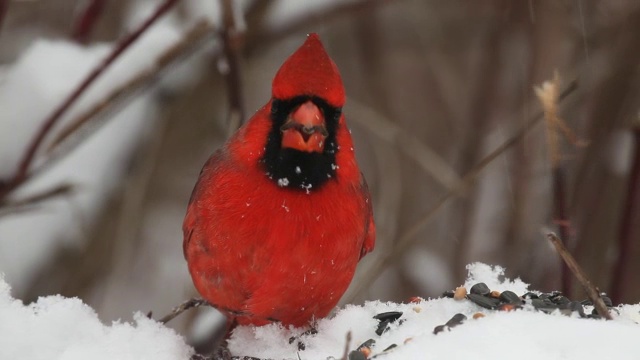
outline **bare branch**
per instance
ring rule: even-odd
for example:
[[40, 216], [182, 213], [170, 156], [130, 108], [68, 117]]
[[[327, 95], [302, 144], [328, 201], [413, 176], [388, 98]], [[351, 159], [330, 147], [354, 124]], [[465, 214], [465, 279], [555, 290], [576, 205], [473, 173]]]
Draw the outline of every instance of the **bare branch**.
[[150, 85], [155, 80], [170, 66], [201, 46], [203, 42], [209, 39], [213, 33], [213, 27], [205, 21], [201, 21], [185, 34], [182, 40], [162, 53], [156, 60], [154, 66], [138, 74], [133, 78], [119, 86], [89, 109], [74, 119], [64, 128], [59, 132], [47, 150], [50, 157], [46, 163], [51, 163], [52, 158], [58, 158], [69, 152], [85, 138], [77, 138], [74, 142], [70, 136], [78, 133], [83, 128], [87, 127], [88, 123], [97, 120], [98, 115], [104, 114], [111, 108], [124, 102], [143, 88]]
[[342, 360], [348, 360], [349, 351], [350, 345], [352, 339], [352, 335], [351, 331], [348, 331], [346, 335], [346, 339], [345, 346], [343, 354]]
[[102, 14], [105, 6], [106, 0], [91, 0], [86, 6], [78, 17], [73, 27], [71, 37], [76, 41], [80, 43], [87, 43], [93, 31], [98, 20]]
[[16, 201], [0, 201], [0, 217], [22, 213], [37, 208], [38, 204], [44, 201], [61, 196], [68, 196], [73, 192], [74, 188], [72, 184], [63, 184]]
[[3, 198], [11, 191], [26, 180], [28, 176], [28, 172], [38, 150], [45, 138], [54, 126], [68, 110], [100, 75], [117, 59], [153, 24], [177, 3], [180, 0], [165, 0], [165, 2], [158, 6], [152, 15], [147, 18], [139, 27], [132, 32], [124, 36], [116, 45], [108, 56], [95, 68], [91, 72], [63, 102], [45, 120], [28, 147], [14, 176], [0, 188], [0, 199]]
[[[430, 222], [435, 214], [446, 204], [448, 200], [456, 196], [470, 186], [477, 178], [480, 173], [493, 161], [517, 143], [538, 123], [543, 119], [543, 113], [539, 112], [508, 140], [501, 145], [484, 158], [469, 171], [462, 179], [459, 186], [449, 191], [436, 201], [436, 204], [403, 234], [402, 234], [393, 250], [378, 257], [367, 273], [365, 277], [352, 293], [351, 299], [356, 296], [381, 275], [383, 271], [395, 260], [399, 257], [412, 245], [417, 241], [416, 235]], [[560, 101], [577, 89], [577, 81], [571, 81], [567, 87], [559, 96]]]
[[547, 236], [548, 240], [552, 242], [559, 254], [581, 284], [586, 292], [588, 297], [593, 303], [598, 314], [606, 319], [611, 320], [612, 318], [606, 306], [599, 293], [588, 278], [580, 266], [566, 248], [561, 240], [553, 233], [548, 233]]
[[625, 280], [629, 273], [627, 270], [633, 245], [640, 236], [640, 131], [640, 116], [632, 131], [635, 139], [635, 147], [633, 163], [629, 174], [627, 195], [619, 231], [618, 244], [618, 257], [613, 269], [611, 283], [611, 297], [614, 303], [620, 303], [624, 292], [624, 288], [627, 283]]
[[8, 10], [9, 2], [9, 0], [0, 0], [0, 32], [1, 32], [4, 19]]
[[415, 136], [374, 110], [362, 103], [349, 97], [349, 107], [353, 108], [362, 116], [354, 116], [348, 120], [358, 123], [381, 139], [391, 144], [398, 146], [404, 155], [409, 157], [413, 160], [428, 174], [446, 189], [451, 190], [460, 186], [460, 177], [455, 171], [440, 155], [424, 144]]
[[164, 324], [167, 323], [187, 310], [199, 307], [203, 305], [208, 305], [207, 301], [201, 298], [193, 298], [184, 302], [178, 306], [172, 309], [171, 313], [168, 314], [157, 321]]
[[245, 117], [243, 94], [242, 90], [241, 67], [240, 62], [241, 56], [241, 52], [244, 42], [244, 27], [242, 17], [241, 9], [238, 2], [231, 0], [221, 0], [222, 4], [224, 28], [222, 32], [224, 57], [222, 59], [225, 63], [223, 74], [225, 77], [227, 85], [229, 105], [228, 136], [234, 133], [239, 127]]
[[246, 48], [252, 50], [260, 46], [263, 46], [283, 38], [292, 33], [310, 27], [319, 22], [325, 21], [338, 15], [344, 15], [361, 11], [377, 5], [388, 4], [394, 0], [360, 0], [362, 1], [348, 2], [341, 3], [336, 1], [336, 5], [323, 11], [315, 12], [310, 12], [286, 25], [275, 29], [262, 27], [248, 29], [246, 39]]
[[[558, 131], [563, 131], [566, 137], [568, 133], [572, 138], [578, 139], [558, 115], [558, 98], [560, 86], [560, 77], [558, 71], [555, 71], [553, 79], [545, 82], [539, 87], [535, 87], [535, 92], [543, 108], [546, 128], [548, 152], [551, 165], [553, 197], [552, 199], [553, 213], [553, 221], [558, 227], [561, 238], [565, 241], [570, 242], [570, 220], [568, 220], [566, 194], [566, 183], [564, 179], [564, 173], [561, 164], [562, 155], [560, 149]], [[570, 270], [564, 261], [561, 265], [561, 288], [563, 293], [570, 294], [572, 289], [572, 279], [570, 275]]]

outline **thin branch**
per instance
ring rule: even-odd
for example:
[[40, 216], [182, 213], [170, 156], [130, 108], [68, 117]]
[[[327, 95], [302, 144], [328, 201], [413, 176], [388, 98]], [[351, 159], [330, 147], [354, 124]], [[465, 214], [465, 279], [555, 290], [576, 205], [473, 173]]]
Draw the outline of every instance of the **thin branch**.
[[[86, 111], [70, 121], [68, 125], [59, 131], [54, 139], [46, 150], [47, 156], [41, 165], [28, 172], [22, 184], [48, 168], [67, 155], [80, 144], [92, 133], [98, 129], [104, 116], [110, 114], [109, 110], [123, 106], [129, 100], [159, 78], [170, 66], [183, 59], [199, 48], [212, 37], [214, 30], [211, 24], [201, 21], [185, 34], [184, 38], [180, 42], [169, 48], [158, 57], [153, 67], [141, 72], [112, 91]], [[0, 191], [3, 189], [0, 184]]]
[[67, 111], [80, 97], [99, 76], [104, 73], [115, 60], [126, 50], [153, 24], [177, 3], [180, 0], [165, 0], [165, 2], [158, 6], [152, 15], [147, 18], [139, 27], [132, 32], [124, 36], [116, 45], [111, 52], [77, 87], [50, 115], [43, 123], [41, 127], [27, 149], [14, 176], [0, 188], [0, 199], [5, 197], [8, 193], [27, 179], [28, 171], [40, 146], [53, 127]]
[[69, 195], [74, 191], [74, 186], [70, 184], [62, 184], [39, 193], [34, 194], [22, 199], [14, 201], [0, 201], [0, 217], [23, 212], [34, 207], [39, 203], [56, 197]]
[[237, 1], [231, 0], [221, 0], [223, 12], [223, 17], [224, 29], [222, 30], [223, 48], [224, 56], [221, 60], [225, 61], [225, 66], [219, 66], [225, 77], [227, 86], [229, 105], [228, 136], [234, 133], [239, 127], [245, 117], [240, 60], [241, 58], [241, 52], [244, 42], [244, 27], [240, 5]]
[[80, 129], [85, 127], [92, 121], [96, 119], [98, 115], [103, 114], [110, 108], [123, 102], [139, 91], [152, 83], [169, 67], [195, 50], [206, 40], [210, 38], [213, 33], [213, 29], [212, 25], [205, 21], [198, 23], [190, 30], [185, 34], [182, 40], [166, 50], [157, 58], [155, 63], [152, 67], [141, 72], [133, 78], [119, 86], [89, 109], [72, 120], [66, 127], [59, 131], [56, 137], [48, 148], [47, 153], [51, 154], [57, 152], [64, 148], [66, 155], [78, 142], [71, 144], [70, 136], [76, 134]]
[[625, 281], [628, 274], [627, 267], [629, 263], [632, 247], [640, 236], [640, 131], [640, 118], [633, 129], [633, 133], [635, 141], [635, 149], [633, 162], [629, 176], [628, 183], [627, 198], [620, 226], [617, 251], [618, 255], [612, 274], [611, 284], [611, 298], [614, 303], [620, 303], [624, 294], [624, 289], [625, 285], [630, 285]]
[[[566, 140], [575, 146], [586, 146], [587, 142], [580, 139], [574, 133], [559, 116], [559, 93], [561, 80], [558, 71], [554, 71], [554, 78], [550, 81], [546, 81], [540, 86], [535, 88], [535, 92], [543, 108], [546, 126], [547, 142], [548, 150], [551, 166], [553, 197], [553, 221], [558, 227], [560, 233], [560, 237], [569, 244], [571, 243], [571, 224], [567, 212], [567, 195], [565, 177], [561, 162], [562, 156], [560, 148], [560, 132]], [[570, 294], [572, 289], [572, 280], [568, 266], [564, 261], [561, 265], [561, 284], [562, 292], [566, 294]]]
[[349, 356], [348, 357], [349, 353], [350, 344], [352, 339], [352, 335], [351, 331], [348, 331], [346, 335], [346, 340], [343, 355], [342, 360], [348, 360]]
[[94, 29], [96, 24], [103, 12], [107, 0], [90, 0], [90, 1], [83, 10], [76, 20], [75, 24], [73, 26], [71, 38], [80, 43], [87, 43]]
[[573, 256], [569, 252], [563, 243], [564, 242], [553, 233], [548, 233], [547, 236], [548, 240], [552, 242], [558, 253], [581, 284], [586, 292], [588, 297], [593, 303], [598, 314], [608, 320], [613, 320], [608, 310], [597, 289], [595, 288]]
[[441, 156], [418, 139], [415, 135], [399, 126], [383, 115], [361, 102], [350, 97], [348, 101], [350, 109], [354, 110], [361, 116], [353, 116], [350, 121], [355, 122], [375, 135], [382, 140], [399, 148], [405, 156], [409, 157], [414, 161], [430, 176], [447, 190], [452, 190], [460, 185], [460, 177], [455, 171]]
[[[567, 214], [566, 187], [566, 183], [564, 179], [564, 173], [561, 167], [552, 168], [553, 208], [553, 222], [557, 225], [561, 238], [568, 242], [570, 238], [571, 231], [570, 230], [571, 226]], [[563, 293], [568, 295], [571, 294], [572, 288], [572, 280], [570, 274], [570, 270], [564, 261], [561, 265], [561, 288]]]
[[203, 305], [208, 305], [207, 301], [201, 298], [193, 298], [184, 302], [177, 307], [173, 308], [171, 312], [158, 320], [158, 322], [165, 324], [167, 323], [187, 310], [199, 307]]
[[9, 1], [10, 0], [0, 0], [0, 33], [1, 33], [3, 22], [4, 19], [8, 11]]
[[[366, 275], [365, 279], [360, 283], [352, 293], [351, 299], [357, 295], [382, 274], [382, 273], [393, 261], [399, 257], [412, 245], [417, 241], [416, 235], [430, 222], [435, 214], [452, 198], [456, 196], [467, 188], [475, 181], [478, 176], [489, 164], [513, 146], [524, 138], [527, 133], [538, 123], [543, 119], [543, 113], [539, 112], [508, 140], [501, 145], [484, 158], [469, 171], [465, 175], [457, 186], [442, 196], [430, 210], [426, 213], [403, 234], [400, 236], [399, 240], [393, 250], [378, 257]], [[559, 95], [559, 100], [562, 100], [577, 89], [577, 83], [575, 80], [570, 82], [566, 89]]]
[[246, 48], [252, 50], [281, 39], [297, 31], [307, 28], [313, 28], [315, 24], [340, 16], [345, 16], [350, 14], [359, 12], [373, 6], [392, 3], [394, 0], [362, 0], [360, 1], [336, 2], [335, 6], [325, 10], [315, 12], [311, 11], [301, 16], [296, 20], [283, 26], [276, 28], [255, 27], [248, 29], [246, 39]]

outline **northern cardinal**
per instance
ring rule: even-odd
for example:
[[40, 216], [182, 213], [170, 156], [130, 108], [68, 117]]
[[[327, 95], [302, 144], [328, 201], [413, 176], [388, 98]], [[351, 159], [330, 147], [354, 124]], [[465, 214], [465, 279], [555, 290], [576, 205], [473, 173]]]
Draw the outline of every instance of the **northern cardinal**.
[[375, 247], [375, 228], [369, 191], [356, 162], [351, 136], [341, 110], [345, 102], [345, 93], [340, 75], [316, 34], [310, 34], [302, 46], [286, 60], [275, 76], [272, 85], [272, 98], [206, 162], [191, 196], [183, 226], [184, 237], [183, 250], [195, 287], [207, 301], [226, 315], [230, 324], [248, 324], [261, 325], [278, 321], [285, 325], [304, 326], [314, 319], [325, 317], [337, 303], [352, 280], [358, 261]]

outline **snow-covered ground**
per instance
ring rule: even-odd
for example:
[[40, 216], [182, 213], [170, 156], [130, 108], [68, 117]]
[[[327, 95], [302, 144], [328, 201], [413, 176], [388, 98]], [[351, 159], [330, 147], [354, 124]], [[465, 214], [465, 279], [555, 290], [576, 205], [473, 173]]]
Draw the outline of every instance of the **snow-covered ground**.
[[[555, 313], [548, 315], [529, 308], [512, 312], [487, 311], [468, 301], [445, 298], [437, 298], [402, 304], [373, 301], [361, 306], [350, 305], [340, 310], [332, 317], [319, 320], [316, 326], [318, 333], [313, 335], [300, 335], [305, 329], [288, 329], [276, 324], [260, 327], [238, 327], [228, 343], [233, 355], [245, 355], [274, 359], [341, 359], [345, 349], [347, 334], [352, 333], [348, 348], [351, 352], [368, 339], [376, 340], [370, 355], [378, 359], [500, 359], [504, 358], [557, 360], [564, 359], [640, 359], [640, 348], [637, 341], [640, 337], [640, 304], [617, 306], [613, 321], [587, 319]], [[103, 325], [94, 311], [79, 300], [53, 296], [40, 298], [35, 304], [25, 305], [10, 296], [10, 287], [0, 279], [0, 359], [63, 360], [88, 359], [187, 359], [193, 351], [180, 335], [140, 314], [136, 315], [134, 323], [120, 322]], [[511, 290], [519, 295], [529, 290], [528, 285], [519, 280], [504, 279], [504, 269], [479, 263], [468, 265], [469, 275], [465, 285], [468, 289], [477, 282], [484, 282], [493, 290]], [[381, 335], [375, 334], [379, 323], [373, 316], [386, 311], [401, 311], [403, 321], [396, 321]], [[434, 327], [444, 324], [457, 312], [466, 315], [469, 319], [455, 328], [434, 334]], [[481, 311], [485, 317], [473, 319], [473, 315]], [[298, 342], [304, 343], [305, 350], [298, 350]], [[388, 351], [383, 350], [394, 344], [398, 346]], [[295, 342], [288, 340], [293, 336], [299, 337]]]

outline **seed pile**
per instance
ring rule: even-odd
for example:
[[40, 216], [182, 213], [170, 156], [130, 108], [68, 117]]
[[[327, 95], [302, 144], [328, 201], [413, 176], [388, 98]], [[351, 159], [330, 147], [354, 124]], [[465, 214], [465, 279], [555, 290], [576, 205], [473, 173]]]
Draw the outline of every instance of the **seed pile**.
[[[555, 311], [568, 316], [577, 313], [581, 318], [600, 319], [595, 309], [588, 315], [585, 311], [585, 306], [593, 306], [591, 300], [575, 301], [571, 300], [558, 291], [547, 293], [528, 292], [520, 296], [513, 292], [508, 290], [501, 292], [490, 289], [486, 284], [481, 282], [474, 285], [468, 290], [464, 287], [459, 287], [455, 290], [445, 292], [442, 297], [461, 301], [468, 300], [485, 309], [497, 311], [511, 311], [523, 308], [530, 305], [533, 309], [546, 313], [551, 313]], [[349, 354], [349, 360], [364, 360], [373, 359], [384, 354], [398, 345], [393, 344], [378, 354], [372, 356], [371, 348], [375, 343], [375, 339], [370, 339]], [[373, 317], [379, 321], [376, 334], [380, 336], [389, 329], [389, 324], [398, 321], [399, 326], [403, 321], [401, 312], [384, 312]], [[464, 323], [467, 319], [466, 315], [458, 313], [445, 323], [434, 328], [433, 333], [437, 334], [443, 331], [448, 331], [455, 327]], [[613, 306], [611, 299], [604, 294], [600, 294], [607, 308], [611, 311]], [[473, 315], [474, 320], [485, 316], [481, 311]], [[412, 298], [409, 302], [419, 302], [420, 298]]]
[[[464, 287], [459, 287], [453, 290], [442, 293], [442, 298], [450, 298], [460, 301], [470, 301], [485, 309], [493, 311], [511, 311], [526, 308], [546, 313], [557, 312], [569, 316], [575, 313], [581, 318], [600, 319], [595, 309], [587, 314], [585, 306], [593, 306], [591, 300], [575, 301], [571, 300], [558, 291], [548, 293], [530, 292], [519, 295], [511, 291], [493, 291], [484, 283], [480, 282], [472, 286], [469, 291]], [[374, 354], [372, 349], [376, 343], [376, 339], [369, 339], [348, 353], [348, 360], [368, 360], [382, 357], [399, 345], [392, 344], [383, 350]], [[375, 331], [376, 335], [381, 336], [390, 329], [391, 324], [403, 325], [404, 320], [402, 311], [390, 311], [377, 314], [373, 318], [378, 321]], [[469, 319], [466, 315], [459, 313], [454, 315], [444, 324], [436, 326], [433, 330], [434, 335], [445, 331], [449, 331], [453, 328], [462, 324]], [[601, 297], [609, 311], [616, 311], [610, 298], [603, 293]], [[305, 350], [305, 344], [297, 337], [290, 337], [289, 344], [296, 342], [298, 350]], [[236, 360], [261, 360], [257, 358], [233, 356], [227, 359]], [[420, 303], [423, 299], [417, 297], [409, 299], [409, 303]], [[478, 312], [471, 316], [475, 319], [484, 317], [485, 313]], [[317, 333], [314, 328], [300, 335], [313, 335]], [[410, 337], [403, 342], [411, 341]], [[419, 306], [414, 311], [419, 312]]]

